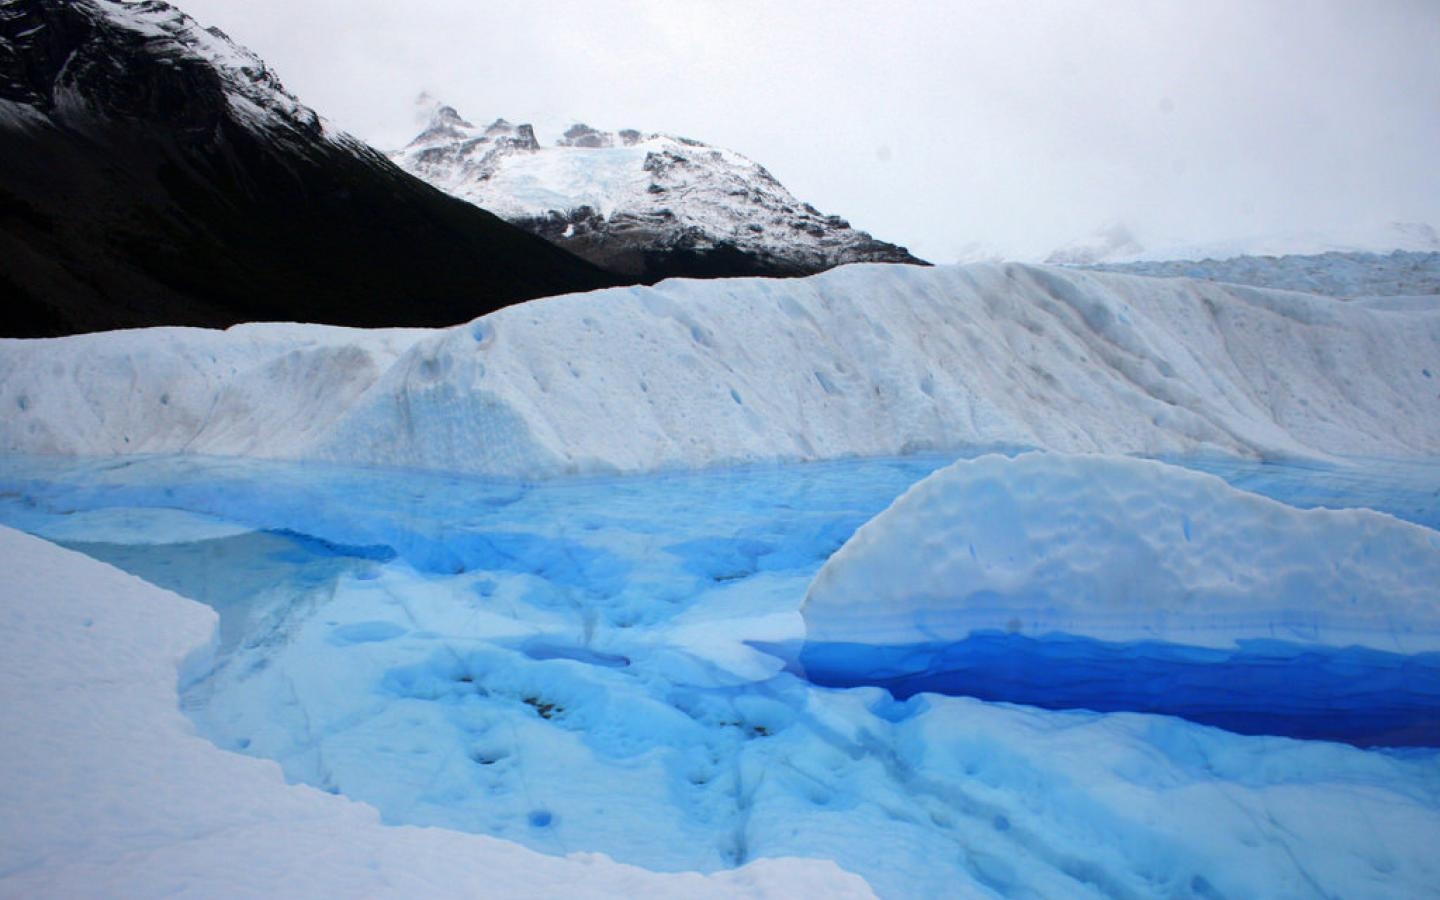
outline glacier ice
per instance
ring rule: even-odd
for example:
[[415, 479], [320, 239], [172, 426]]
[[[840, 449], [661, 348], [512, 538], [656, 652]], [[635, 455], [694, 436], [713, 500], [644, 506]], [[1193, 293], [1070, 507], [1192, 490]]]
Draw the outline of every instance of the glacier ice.
[[372, 808], [307, 787], [286, 784], [273, 763], [222, 751], [197, 736], [176, 705], [175, 686], [203, 666], [216, 616], [205, 607], [66, 549], [0, 526], [0, 557], [8, 561], [0, 605], [0, 696], [7, 718], [0, 745], [0, 894], [7, 896], [151, 896], [186, 893], [207, 896], [310, 897], [356, 895], [381, 898], [565, 895], [579, 897], [654, 896], [678, 897], [793, 896], [808, 891], [858, 898], [872, 895], [862, 881], [824, 860], [766, 860], [712, 875], [652, 873], [590, 854], [558, 859], [488, 837], [435, 829], [384, 826]]
[[805, 599], [806, 638], [797, 663], [812, 681], [839, 686], [882, 685], [900, 697], [930, 690], [1058, 708], [1163, 712], [1241, 731], [1375, 743], [1440, 744], [1440, 533], [1365, 509], [1298, 509], [1232, 488], [1219, 478], [1152, 461], [1110, 457], [1030, 453], [1011, 458], [992, 455], [956, 463], [919, 483], [863, 528], [821, 568]]
[[[500, 836], [555, 855], [594, 849], [654, 869], [719, 870], [769, 856], [824, 857], [863, 875], [880, 895], [1288, 895], [1324, 888], [1341, 893], [1423, 894], [1440, 875], [1429, 849], [1440, 832], [1440, 771], [1434, 749], [1379, 752], [1331, 742], [1245, 736], [1163, 715], [1048, 710], [925, 693], [900, 698], [877, 687], [817, 688], [755, 645], [786, 646], [806, 637], [798, 605], [825, 559], [897, 495], [949, 459], [912, 458], [538, 482], [192, 457], [6, 461], [0, 481], [0, 517], [208, 602], [221, 613], [212, 666], [188, 672], [183, 703], [202, 733], [226, 748], [278, 760], [288, 778], [374, 804], [387, 822], [437, 825]], [[1153, 466], [1153, 488], [1212, 481], [1171, 467], [1117, 460], [1115, 466]], [[1328, 478], [1327, 470], [1296, 467], [1296, 477]]]
[[154, 329], [38, 341], [0, 341], [0, 452], [109, 455], [184, 453], [318, 460], [529, 477], [1014, 447], [1067, 451], [1314, 459], [1328, 454], [1433, 457], [1440, 448], [1440, 394], [1426, 372], [1440, 371], [1440, 309], [1381, 309], [1285, 292], [1018, 265], [928, 268], [876, 265], [846, 267], [804, 280], [667, 281], [660, 285], [554, 298], [509, 308], [450, 330], [371, 332], [282, 324], [242, 326], [228, 330]]

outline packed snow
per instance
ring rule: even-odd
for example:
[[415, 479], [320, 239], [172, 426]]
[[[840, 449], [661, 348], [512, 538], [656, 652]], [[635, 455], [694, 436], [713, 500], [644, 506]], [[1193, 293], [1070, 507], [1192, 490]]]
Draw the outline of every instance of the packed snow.
[[447, 330], [372, 332], [303, 325], [247, 325], [224, 331], [153, 329], [0, 344], [0, 452], [85, 455], [187, 453], [315, 460], [531, 477], [1004, 447], [1160, 455], [1219, 455], [1274, 458], [1349, 455], [1434, 457], [1440, 448], [1440, 308], [1367, 306], [1294, 293], [1011, 264], [928, 269], [877, 265], [847, 267], [804, 280], [675, 281], [526, 303]]
[[[502, 836], [556, 856], [594, 849], [648, 868], [714, 870], [775, 856], [823, 857], [862, 875], [881, 896], [1151, 896], [1426, 895], [1440, 877], [1432, 850], [1440, 830], [1440, 774], [1435, 750], [1373, 751], [1330, 742], [1244, 736], [1166, 716], [1045, 710], [928, 694], [902, 699], [874, 687], [819, 689], [759, 648], [806, 636], [798, 607], [815, 572], [856, 527], [944, 460], [913, 458], [539, 482], [191, 457], [5, 461], [0, 517], [208, 602], [220, 617], [59, 549], [4, 532], [0, 552], [27, 565], [5, 613], [39, 626], [5, 628], [0, 664], [28, 676], [8, 683], [22, 727], [0, 739], [21, 797], [6, 809], [62, 809], [64, 822], [5, 849], [17, 858], [4, 892], [80, 886], [86, 876], [141, 890], [191, 877], [192, 889], [355, 893], [462, 892], [478, 882], [500, 893], [764, 892], [823, 897], [850, 886], [836, 868], [789, 860], [749, 865], [718, 881], [670, 880], [589, 857], [545, 859], [512, 845], [404, 824], [436, 825]], [[1162, 496], [1255, 505], [1174, 467], [1109, 460], [1140, 471]], [[186, 732], [176, 707], [177, 666], [187, 712], [220, 747], [279, 760], [287, 778], [375, 805], [387, 830], [363, 807], [306, 787], [283, 787], [273, 766], [225, 754]], [[1150, 523], [1118, 521], [1112, 542], [1151, 540]], [[1047, 455], [1013, 463], [1044, 480], [1044, 465], [1084, 465]], [[72, 772], [86, 772], [106, 805], [76, 788]], [[1340, 516], [1361, 531], [1373, 515]], [[216, 627], [208, 654], [190, 655]], [[302, 880], [280, 880], [307, 859]]]
[[148, 896], [169, 895], [285, 897], [548, 896], [792, 897], [801, 894], [871, 896], [863, 882], [826, 861], [770, 859], [711, 875], [653, 873], [591, 854], [546, 856], [494, 838], [437, 829], [385, 826], [373, 808], [310, 787], [287, 785], [275, 763], [228, 753], [196, 734], [177, 706], [176, 686], [204, 671], [212, 652], [216, 613], [95, 560], [0, 526], [0, 557], [7, 560], [5, 590], [0, 595], [0, 696], [8, 721], [0, 736], [0, 894], [17, 897]]

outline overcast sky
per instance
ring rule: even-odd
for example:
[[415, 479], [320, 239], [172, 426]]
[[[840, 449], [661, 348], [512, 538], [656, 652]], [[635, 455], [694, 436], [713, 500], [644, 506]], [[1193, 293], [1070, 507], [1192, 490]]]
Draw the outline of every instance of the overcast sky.
[[477, 123], [499, 117], [536, 124], [542, 140], [565, 120], [680, 134], [738, 150], [767, 166], [798, 197], [935, 262], [950, 262], [975, 243], [1015, 256], [1037, 255], [1117, 219], [1131, 225], [1143, 242], [1202, 241], [1295, 231], [1345, 231], [1395, 220], [1440, 223], [1440, 0], [1097, 2], [856, 2], [828, 0], [177, 0], [182, 9], [265, 57], [291, 91], [337, 125], [386, 150], [402, 145], [416, 132], [414, 98], [426, 90]]

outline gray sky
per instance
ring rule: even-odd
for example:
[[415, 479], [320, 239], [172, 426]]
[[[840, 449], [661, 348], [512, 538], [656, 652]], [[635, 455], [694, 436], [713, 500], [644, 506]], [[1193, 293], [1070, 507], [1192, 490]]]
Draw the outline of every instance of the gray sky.
[[762, 163], [800, 198], [935, 262], [952, 261], [974, 242], [1017, 256], [1040, 254], [1116, 219], [1130, 223], [1143, 242], [1220, 240], [1275, 232], [1351, 230], [1394, 220], [1440, 222], [1440, 0], [1264, 2], [1260, 0], [993, 2], [771, 0], [177, 0], [182, 9], [265, 57], [292, 91], [336, 124], [386, 150], [402, 145], [416, 132], [414, 96], [426, 90], [477, 122], [503, 117], [548, 131], [569, 120], [679, 134], [735, 149]]

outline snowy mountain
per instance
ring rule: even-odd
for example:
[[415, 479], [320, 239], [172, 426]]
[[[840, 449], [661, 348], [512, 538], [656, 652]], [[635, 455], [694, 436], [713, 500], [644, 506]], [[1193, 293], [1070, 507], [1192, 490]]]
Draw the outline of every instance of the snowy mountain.
[[[1440, 451], [1440, 308], [1381, 309], [1319, 297], [1181, 279], [1169, 280], [1011, 264], [962, 267], [853, 266], [801, 280], [679, 281], [529, 302], [445, 331], [359, 332], [313, 326], [242, 326], [220, 334], [156, 330], [38, 342], [0, 341], [0, 407], [14, 411], [0, 422], [0, 452], [97, 455], [183, 452], [334, 461], [524, 476], [688, 468], [753, 461], [818, 459], [996, 447], [1033, 447], [1075, 452], [1230, 455], [1269, 458], [1341, 455], [1426, 456]], [[122, 376], [132, 389], [117, 395], [112, 386]]]
[[5, 300], [4, 335], [39, 335], [155, 324], [225, 325], [248, 320], [299, 320], [363, 325], [450, 324], [528, 297], [599, 287], [614, 281], [593, 267], [407, 175], [360, 141], [335, 131], [287, 91], [263, 61], [165, 3], [88, 0], [6, 0], [0, 7], [0, 205], [0, 290]]
[[874, 239], [837, 216], [828, 216], [794, 197], [762, 166], [737, 153], [685, 138], [629, 130], [607, 133], [582, 124], [572, 125], [553, 146], [542, 146], [530, 125], [514, 125], [501, 118], [485, 126], [472, 125], [450, 106], [436, 105], [427, 126], [409, 145], [391, 156], [399, 166], [451, 194], [469, 201], [604, 268], [649, 282], [672, 276], [805, 275], [853, 262], [920, 263], [903, 248]]

